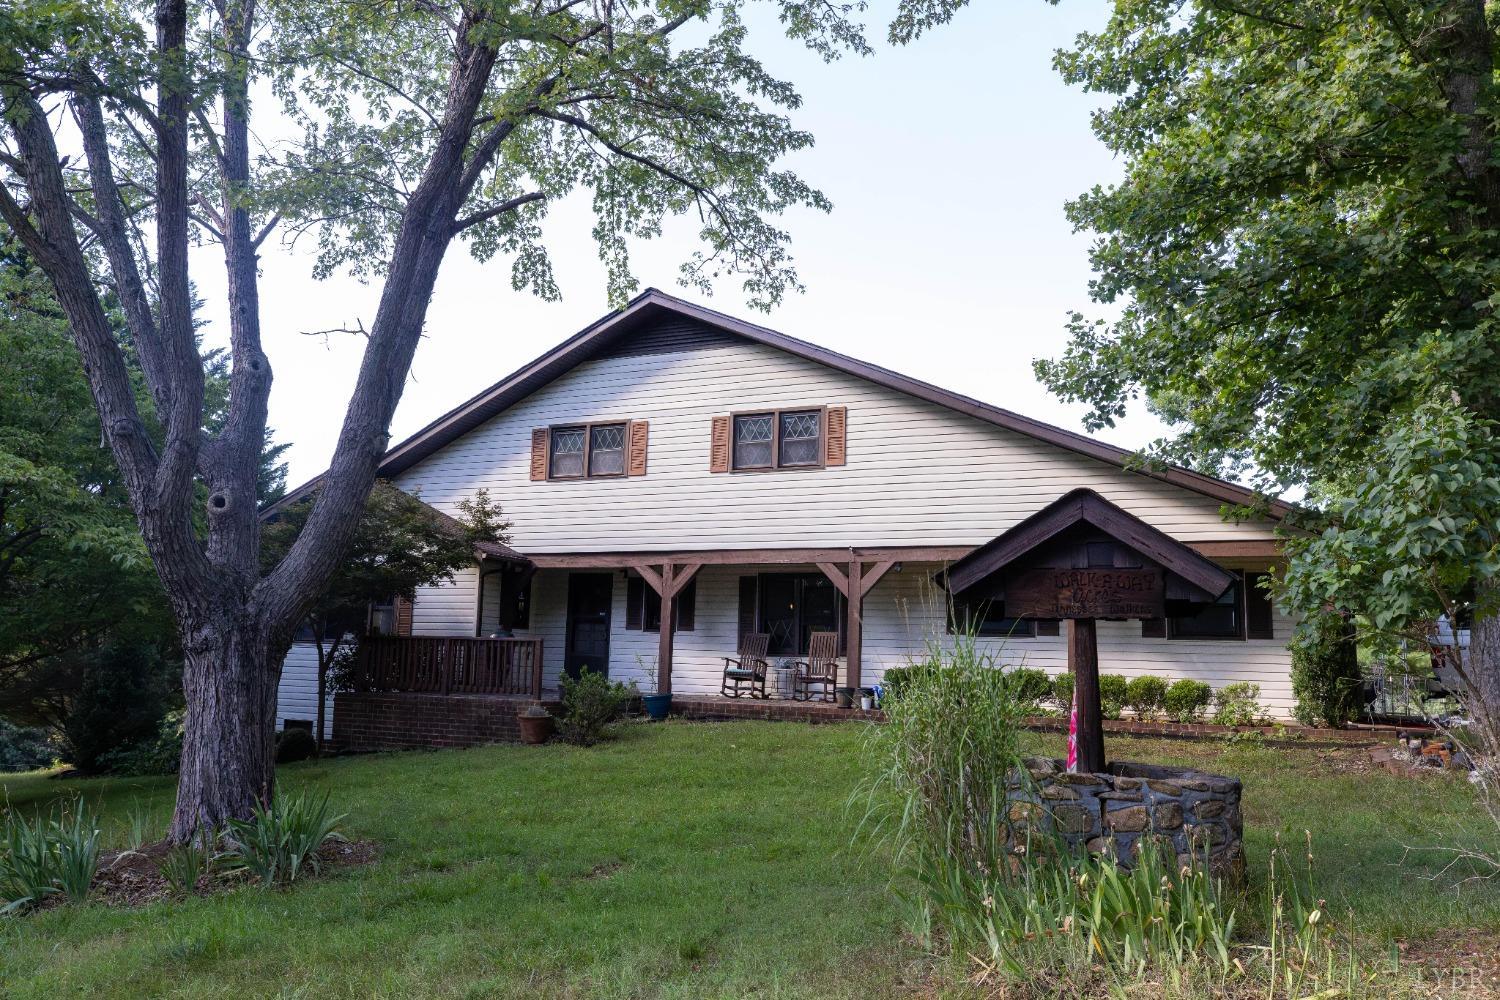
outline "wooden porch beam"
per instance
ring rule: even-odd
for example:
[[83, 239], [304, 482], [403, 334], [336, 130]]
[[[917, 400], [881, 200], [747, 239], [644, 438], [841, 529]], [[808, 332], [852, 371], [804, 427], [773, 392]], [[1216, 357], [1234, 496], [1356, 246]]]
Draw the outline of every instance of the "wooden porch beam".
[[828, 578], [840, 593], [847, 598], [850, 592], [848, 575], [831, 562], [817, 562], [817, 566]]
[[864, 570], [861, 579], [861, 597], [867, 595], [883, 576], [892, 569], [895, 564], [895, 559], [874, 563]]
[[695, 577], [704, 564], [700, 563], [686, 563], [675, 566], [673, 574], [672, 596], [675, 598]]
[[852, 559], [848, 565], [846, 602], [847, 618], [845, 639], [846, 653], [846, 686], [855, 689], [856, 698], [861, 685], [862, 633], [862, 609], [864, 589], [862, 582], [862, 563], [857, 559]]
[[653, 589], [659, 596], [667, 597], [666, 586], [663, 575], [656, 568], [644, 563], [639, 563], [632, 566]]
[[673, 647], [676, 619], [676, 602], [674, 584], [674, 565], [670, 562], [663, 564], [659, 579], [661, 600], [659, 630], [657, 693], [668, 694], [672, 692], [672, 667]]
[[638, 568], [642, 565], [659, 565], [669, 561], [678, 564], [723, 565], [842, 564], [854, 559], [877, 562], [946, 563], [955, 561], [973, 551], [973, 545], [943, 546], [725, 549], [666, 552], [620, 552], [527, 554], [532, 563], [541, 569], [569, 569]]

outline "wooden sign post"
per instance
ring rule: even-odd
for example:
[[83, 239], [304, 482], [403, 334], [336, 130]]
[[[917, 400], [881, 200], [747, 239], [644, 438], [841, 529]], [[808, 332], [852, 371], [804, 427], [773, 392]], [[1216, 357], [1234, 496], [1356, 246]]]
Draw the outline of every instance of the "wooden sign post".
[[1073, 675], [1078, 718], [1077, 729], [1077, 766], [1081, 773], [1096, 773], [1104, 771], [1105, 763], [1096, 627], [1095, 619], [1071, 619], [1068, 623], [1068, 666]]

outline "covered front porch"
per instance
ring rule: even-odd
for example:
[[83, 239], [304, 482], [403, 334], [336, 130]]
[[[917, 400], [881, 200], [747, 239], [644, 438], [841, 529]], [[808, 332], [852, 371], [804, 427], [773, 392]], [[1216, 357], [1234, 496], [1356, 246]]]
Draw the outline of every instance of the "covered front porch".
[[932, 573], [971, 550], [965, 546], [708, 550], [672, 553], [572, 553], [528, 555], [531, 567], [524, 589], [506, 585], [507, 574], [481, 588], [478, 634], [542, 637], [546, 645], [545, 684], [553, 690], [561, 677], [587, 668], [648, 691], [693, 697], [717, 695], [721, 689], [725, 657], [735, 657], [747, 633], [765, 635], [769, 696], [788, 696], [787, 676], [795, 662], [807, 660], [811, 638], [816, 633], [837, 633], [837, 687], [857, 688], [875, 683], [889, 660], [902, 659], [914, 649], [913, 635], [931, 626], [924, 612], [915, 623], [899, 613], [899, 606], [938, 602]]

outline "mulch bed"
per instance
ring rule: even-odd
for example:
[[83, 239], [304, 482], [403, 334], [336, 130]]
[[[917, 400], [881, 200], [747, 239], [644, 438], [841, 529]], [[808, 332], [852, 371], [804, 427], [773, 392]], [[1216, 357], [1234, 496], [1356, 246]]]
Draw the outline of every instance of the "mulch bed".
[[[160, 865], [170, 849], [165, 843], [156, 843], [131, 851], [107, 852], [101, 855], [99, 867], [92, 886], [92, 899], [112, 906], [137, 907], [171, 897], [173, 893], [169, 881], [162, 875]], [[318, 850], [317, 855], [322, 874], [339, 869], [369, 864], [377, 858], [378, 850], [373, 841], [329, 841]], [[200, 876], [194, 890], [196, 895], [210, 895], [250, 884], [252, 880], [242, 874], [211, 873]], [[44, 905], [62, 905], [62, 897], [51, 897]]]

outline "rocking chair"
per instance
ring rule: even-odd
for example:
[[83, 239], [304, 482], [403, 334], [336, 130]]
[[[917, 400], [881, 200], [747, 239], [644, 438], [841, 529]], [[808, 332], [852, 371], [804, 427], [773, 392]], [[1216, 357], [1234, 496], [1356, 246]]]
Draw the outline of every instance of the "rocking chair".
[[813, 696], [811, 689], [814, 685], [822, 686], [820, 700], [830, 702], [835, 700], [835, 686], [837, 682], [838, 633], [834, 632], [813, 632], [810, 637], [808, 659], [797, 664], [793, 685], [793, 699], [808, 702]]
[[768, 665], [765, 659], [769, 641], [768, 633], [746, 633], [741, 639], [737, 657], [724, 657], [724, 667], [721, 691], [722, 696], [737, 698], [747, 691], [752, 698], [767, 699], [766, 682]]

